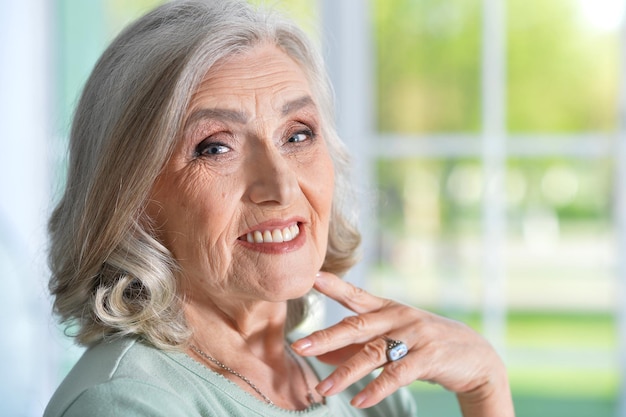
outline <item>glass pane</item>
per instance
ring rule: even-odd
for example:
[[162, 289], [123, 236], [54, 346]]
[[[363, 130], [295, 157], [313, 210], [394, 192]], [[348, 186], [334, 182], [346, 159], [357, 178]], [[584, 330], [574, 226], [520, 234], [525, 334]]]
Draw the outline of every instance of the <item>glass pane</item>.
[[616, 127], [616, 109], [619, 68], [619, 23], [626, 3], [621, 0], [590, 1], [586, 0], [508, 0], [508, 125], [510, 130], [516, 132], [540, 132], [613, 131]]
[[[611, 161], [606, 159], [594, 160], [552, 159], [509, 159], [505, 183], [507, 219], [505, 242], [507, 289], [505, 296], [508, 310], [506, 353], [515, 398], [519, 401], [518, 416], [533, 416], [533, 404], [542, 404], [546, 409], [565, 410], [564, 416], [598, 415], [615, 404], [618, 380], [614, 310], [616, 306], [614, 269], [616, 258], [611, 212]], [[471, 159], [420, 159], [378, 160], [377, 167], [379, 203], [378, 255], [367, 285], [379, 294], [465, 321], [480, 331], [483, 289], [482, 272], [483, 253], [481, 208], [483, 193], [483, 180], [480, 161]], [[413, 388], [425, 407], [437, 408], [444, 402], [452, 399], [417, 382]], [[594, 380], [593, 388], [582, 381]]]
[[373, 12], [376, 62], [375, 66], [378, 115], [377, 120], [378, 130], [385, 132], [411, 132], [474, 131], [478, 129], [480, 120], [480, 0], [373, 0]]
[[377, 166], [379, 181], [379, 202], [378, 257], [371, 281], [371, 287], [380, 293], [423, 308], [439, 310], [451, 315], [478, 310], [480, 303], [481, 255], [480, 204], [482, 184], [481, 168], [477, 160], [428, 160], [404, 159], [379, 161]]
[[512, 385], [516, 396], [528, 399], [520, 401], [530, 410], [529, 398], [558, 401], [565, 416], [612, 415], [611, 408], [615, 402], [618, 382], [617, 345], [614, 314], [617, 300], [614, 296], [617, 290], [614, 272], [616, 257], [611, 219], [611, 162], [607, 160], [511, 160], [508, 175], [509, 229], [507, 247], [508, 303], [510, 311], [507, 347]]

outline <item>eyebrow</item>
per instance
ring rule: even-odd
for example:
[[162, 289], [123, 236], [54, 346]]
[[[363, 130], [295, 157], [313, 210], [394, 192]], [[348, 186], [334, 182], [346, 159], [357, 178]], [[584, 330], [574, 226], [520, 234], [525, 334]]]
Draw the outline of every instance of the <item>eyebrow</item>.
[[286, 116], [301, 109], [305, 107], [311, 106], [315, 106], [313, 99], [307, 95], [290, 101], [283, 105], [281, 110], [282, 116]]
[[229, 121], [240, 124], [245, 124], [248, 120], [248, 116], [245, 112], [234, 110], [219, 108], [202, 108], [193, 112], [185, 123], [187, 127], [202, 119], [216, 119]]
[[[193, 125], [196, 122], [203, 119], [213, 119], [224, 120], [240, 124], [245, 124], [249, 118], [248, 114], [242, 111], [220, 108], [203, 108], [197, 110], [192, 113], [185, 123], [186, 127]], [[308, 95], [286, 102], [281, 109], [281, 114], [283, 117], [309, 106], [315, 106], [313, 99]]]

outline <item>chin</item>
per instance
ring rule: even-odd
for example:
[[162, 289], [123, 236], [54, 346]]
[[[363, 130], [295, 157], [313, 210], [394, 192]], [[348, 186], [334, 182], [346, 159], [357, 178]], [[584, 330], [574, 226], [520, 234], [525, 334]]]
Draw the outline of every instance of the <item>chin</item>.
[[267, 286], [265, 289], [268, 299], [278, 302], [299, 298], [305, 295], [313, 288], [315, 273], [313, 273], [307, 278], [300, 278], [293, 276], [293, 275], [286, 279], [280, 279], [277, 285]]

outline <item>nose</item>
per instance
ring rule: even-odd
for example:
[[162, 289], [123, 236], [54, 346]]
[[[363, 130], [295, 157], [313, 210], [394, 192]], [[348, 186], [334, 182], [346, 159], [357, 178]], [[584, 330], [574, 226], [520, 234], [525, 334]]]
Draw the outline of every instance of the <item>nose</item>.
[[247, 178], [249, 179], [248, 194], [249, 200], [256, 204], [271, 205], [286, 205], [292, 202], [298, 191], [299, 187], [297, 175], [291, 167], [289, 160], [283, 155], [273, 145], [258, 145], [251, 153], [246, 165], [247, 173]]

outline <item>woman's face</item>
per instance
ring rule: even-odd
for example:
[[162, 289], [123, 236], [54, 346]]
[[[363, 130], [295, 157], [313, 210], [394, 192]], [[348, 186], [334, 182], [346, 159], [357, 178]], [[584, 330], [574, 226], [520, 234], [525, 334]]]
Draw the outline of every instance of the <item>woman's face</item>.
[[182, 268], [180, 286], [186, 298], [196, 299], [262, 300], [279, 301], [300, 297], [310, 289], [325, 257], [334, 180], [333, 165], [321, 131], [320, 112], [305, 75], [296, 63], [275, 46], [263, 45], [242, 54], [228, 58], [208, 72], [191, 101], [182, 135], [172, 156], [153, 188], [148, 213], [156, 224], [160, 239], [173, 254]]

